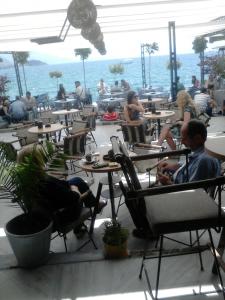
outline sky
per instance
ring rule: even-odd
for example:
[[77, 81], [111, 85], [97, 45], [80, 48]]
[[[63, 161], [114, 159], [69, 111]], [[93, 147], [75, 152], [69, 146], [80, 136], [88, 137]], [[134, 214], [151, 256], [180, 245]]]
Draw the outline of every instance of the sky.
[[[0, 46], [1, 50], [30, 51], [30, 59], [38, 59], [48, 63], [59, 63], [79, 61], [80, 57], [75, 57], [74, 52], [74, 48], [91, 48], [93, 53], [89, 56], [89, 60], [95, 60], [140, 57], [140, 43], [158, 43], [160, 50], [153, 55], [162, 55], [169, 54], [168, 21], [176, 21], [176, 42], [177, 54], [188, 53], [193, 53], [192, 47], [192, 43], [197, 34], [202, 31], [207, 31], [212, 28], [202, 25], [216, 17], [221, 16], [225, 10], [225, 0], [186, 0], [180, 1], [176, 0], [148, 0], [93, 0], [95, 5], [107, 5], [108, 8], [98, 6], [98, 17], [97, 21], [101, 22], [101, 27], [104, 31], [104, 38], [107, 54], [102, 57], [92, 45], [80, 35], [80, 31], [71, 27], [69, 31], [68, 35], [63, 43], [59, 43], [44, 45], [38, 45], [22, 39], [26, 35], [32, 35], [32, 32], [20, 31], [20, 27], [25, 27], [26, 23], [32, 27], [47, 26], [52, 32], [57, 18], [61, 18], [56, 25], [62, 26], [66, 13], [59, 14], [43, 15], [35, 24], [37, 15], [27, 16], [16, 16], [15, 13], [34, 11], [39, 10], [63, 9], [67, 8], [71, 0], [54, 0], [54, 7], [52, 6], [53, 0], [37, 0], [39, 1], [23, 0], [18, 1], [12, 0], [6, 0], [1, 7], [0, 18]], [[142, 3], [147, 2], [152, 4], [149, 6], [139, 6], [120, 8], [109, 8], [110, 4]], [[13, 42], [3, 43], [4, 38], [16, 38], [21, 35], [21, 41], [14, 43]], [[213, 44], [209, 44], [209, 51], [216, 46]], [[191, 24], [199, 24], [194, 28], [189, 27]], [[11, 18], [7, 18], [6, 14], [13, 14]], [[175, 3], [173, 4], [165, 4], [166, 1]], [[138, 29], [145, 27], [142, 31]], [[59, 30], [58, 28], [55, 35]]]

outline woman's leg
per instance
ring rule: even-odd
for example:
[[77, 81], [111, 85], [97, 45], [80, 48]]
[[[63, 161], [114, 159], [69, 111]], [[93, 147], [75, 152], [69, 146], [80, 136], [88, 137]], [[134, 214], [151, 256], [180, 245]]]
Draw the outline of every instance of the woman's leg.
[[166, 124], [163, 128], [160, 134], [160, 136], [157, 143], [160, 147], [165, 139], [172, 150], [176, 150], [176, 144], [174, 142], [173, 137], [170, 131], [170, 125], [168, 125]]

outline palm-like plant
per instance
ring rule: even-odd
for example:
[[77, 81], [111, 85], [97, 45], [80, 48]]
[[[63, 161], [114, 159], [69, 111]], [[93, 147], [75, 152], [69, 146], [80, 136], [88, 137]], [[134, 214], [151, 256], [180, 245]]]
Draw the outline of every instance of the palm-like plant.
[[24, 80], [25, 86], [26, 92], [27, 90], [27, 86], [25, 72], [24, 65], [28, 62], [29, 52], [15, 52], [16, 59], [19, 65], [20, 64], [22, 67]]
[[203, 66], [204, 58], [204, 52], [207, 47], [207, 45], [208, 41], [203, 37], [196, 37], [192, 43], [193, 45], [192, 49], [196, 52], [194, 53], [199, 53], [200, 62], [201, 74], [201, 84], [204, 84], [204, 64]]
[[57, 91], [58, 89], [58, 79], [62, 77], [63, 73], [62, 75], [62, 72], [56, 71], [51, 71], [53, 72], [49, 72], [49, 76], [52, 78], [56, 78], [57, 86]]
[[124, 66], [121, 64], [113, 64], [115, 65], [110, 65], [109, 68], [110, 73], [115, 74], [115, 75], [118, 74], [123, 74], [124, 72]]
[[81, 61], [82, 59], [83, 65], [83, 70], [84, 82], [84, 87], [86, 92], [86, 83], [85, 68], [84, 60], [88, 58], [91, 53], [92, 52], [90, 48], [78, 48], [74, 50], [75, 54], [75, 56], [80, 56]]
[[151, 44], [145, 44], [145, 51], [148, 53], [149, 57], [149, 86], [151, 86], [151, 54], [154, 54], [154, 52], [159, 50], [159, 48], [158, 43], [154, 42]]

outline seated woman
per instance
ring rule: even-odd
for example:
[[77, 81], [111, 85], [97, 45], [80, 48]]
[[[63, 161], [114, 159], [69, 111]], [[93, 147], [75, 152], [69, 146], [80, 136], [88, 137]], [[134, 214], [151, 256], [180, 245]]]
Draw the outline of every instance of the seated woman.
[[9, 125], [11, 122], [11, 118], [8, 112], [8, 105], [7, 98], [4, 97], [0, 97], [0, 117], [2, 117], [2, 120], [6, 121]]
[[66, 92], [64, 87], [63, 84], [59, 84], [59, 90], [57, 94], [57, 100], [65, 100], [66, 98]]
[[125, 120], [129, 123], [137, 123], [137, 121], [142, 121], [141, 116], [140, 118], [140, 113], [142, 113], [145, 111], [142, 105], [138, 100], [138, 96], [135, 91], [129, 91], [127, 95], [127, 105], [124, 106], [124, 114]]
[[[78, 177], [75, 177], [68, 180], [61, 180], [55, 177], [48, 175], [44, 170], [45, 167], [44, 156], [39, 156], [42, 151], [41, 145], [36, 147], [28, 147], [21, 150], [19, 154], [18, 163], [22, 163], [28, 156], [32, 155], [32, 159], [33, 159], [37, 168], [40, 168], [40, 174], [38, 186], [40, 195], [40, 208], [44, 210], [49, 216], [55, 215], [59, 223], [64, 225], [73, 221], [79, 218], [81, 211], [83, 206], [88, 207], [94, 207], [96, 204], [96, 199], [89, 187], [84, 181], [84, 180]], [[81, 238], [82, 228], [78, 228], [75, 232]], [[107, 204], [101, 201], [99, 204], [99, 210], [103, 208]]]
[[111, 105], [110, 104], [107, 108], [107, 112], [103, 115], [102, 119], [105, 121], [113, 121], [117, 120], [119, 116], [117, 112], [114, 111], [114, 107]]
[[181, 126], [185, 123], [189, 122], [189, 120], [197, 118], [197, 115], [195, 106], [189, 93], [184, 90], [181, 91], [177, 93], [177, 104], [180, 111], [181, 118], [171, 125], [172, 124], [165, 124], [165, 125], [162, 130], [157, 144], [162, 146], [163, 141], [166, 140], [171, 149], [172, 150], [176, 150], [176, 145], [173, 139], [173, 136], [175, 133], [181, 135], [179, 134]]

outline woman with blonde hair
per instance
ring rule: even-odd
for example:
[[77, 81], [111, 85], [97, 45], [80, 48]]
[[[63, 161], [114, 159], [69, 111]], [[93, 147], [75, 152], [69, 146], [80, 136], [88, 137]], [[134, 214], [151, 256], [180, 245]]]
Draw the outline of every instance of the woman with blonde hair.
[[176, 145], [173, 139], [174, 134], [175, 135], [179, 135], [181, 126], [185, 123], [187, 123], [189, 120], [197, 118], [197, 115], [195, 106], [193, 101], [189, 93], [184, 90], [182, 90], [178, 92], [177, 97], [177, 104], [179, 109], [180, 119], [171, 125], [172, 124], [165, 124], [165, 125], [162, 130], [157, 144], [162, 146], [163, 141], [166, 140], [171, 149], [172, 150], [176, 150]]

